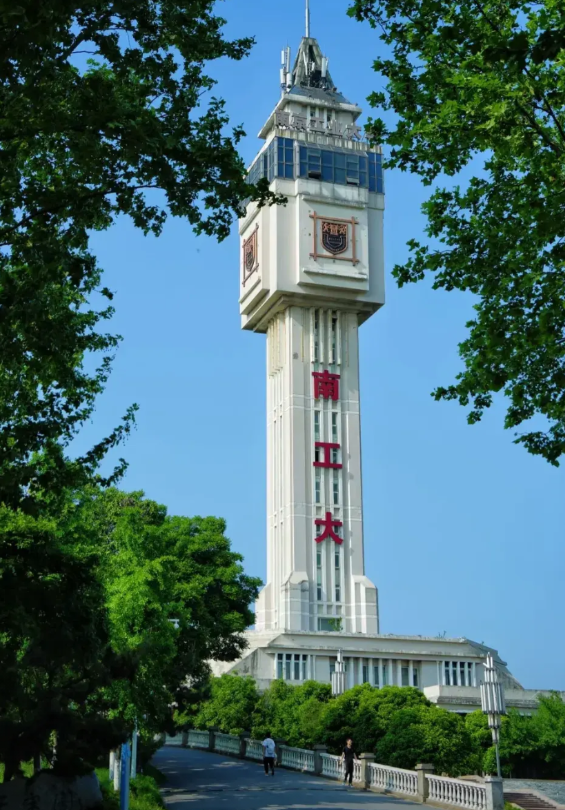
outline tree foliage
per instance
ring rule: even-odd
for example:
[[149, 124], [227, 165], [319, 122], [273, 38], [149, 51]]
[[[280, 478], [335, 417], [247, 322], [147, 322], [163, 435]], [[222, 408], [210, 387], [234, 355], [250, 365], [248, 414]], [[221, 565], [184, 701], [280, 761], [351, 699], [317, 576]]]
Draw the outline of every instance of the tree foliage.
[[[77, 488], [99, 475], [97, 467], [109, 448], [118, 444], [131, 429], [136, 407], [129, 408], [121, 424], [82, 457], [70, 462], [62, 452], [91, 413], [96, 395], [104, 388], [118, 339], [102, 329], [112, 314], [112, 292], [102, 284], [100, 268], [89, 247], [89, 233], [108, 229], [123, 214], [145, 233], [159, 234], [168, 215], [186, 218], [194, 230], [224, 239], [244, 199], [250, 196], [262, 202], [274, 199], [265, 187], [248, 187], [237, 145], [243, 133], [239, 126], [230, 133], [222, 99], [209, 95], [214, 83], [207, 73], [207, 62], [224, 58], [240, 60], [253, 44], [251, 38], [229, 41], [223, 35], [224, 20], [214, 13], [214, 0], [89, 0], [85, 2], [20, 0], [0, 7], [0, 41], [3, 59], [0, 68], [0, 456], [0, 501], [35, 513], [66, 487]], [[91, 352], [104, 354], [97, 371], [83, 361]], [[107, 484], [117, 480], [125, 465], [122, 460]], [[95, 296], [107, 305], [93, 306]]]
[[202, 705], [193, 720], [193, 726], [200, 729], [217, 728], [223, 733], [239, 734], [249, 729], [251, 718], [259, 698], [256, 683], [252, 678], [229, 675], [224, 675], [212, 679], [209, 697]]
[[410, 259], [393, 271], [400, 286], [433, 275], [434, 289], [471, 291], [477, 299], [474, 318], [467, 324], [469, 335], [458, 347], [465, 366], [454, 384], [435, 390], [435, 399], [455, 400], [470, 408], [468, 422], [477, 423], [500, 391], [508, 398], [505, 428], [521, 430], [514, 441], [555, 465], [565, 450], [565, 66], [565, 25], [561, 1], [495, 0], [354, 0], [349, 14], [376, 27], [390, 54], [379, 57], [373, 67], [386, 81], [385, 89], [370, 96], [371, 106], [395, 113], [396, 125], [389, 130], [381, 117], [369, 122], [369, 137], [390, 147], [389, 166], [417, 173], [427, 185], [438, 181], [441, 175], [454, 176], [481, 156], [483, 169], [464, 187], [437, 188], [424, 206], [431, 245], [410, 240]]
[[145, 716], [144, 725], [152, 731], [160, 731], [171, 716], [173, 704], [182, 712], [189, 698], [190, 686], [209, 675], [209, 660], [235, 660], [247, 646], [242, 632], [253, 623], [254, 616], [249, 607], [257, 596], [260, 581], [244, 575], [241, 556], [232, 551], [225, 534], [226, 522], [218, 518], [168, 516], [165, 507], [145, 498], [141, 492], [127, 493], [111, 488], [106, 490], [91, 489], [74, 498], [65, 522], [68, 533], [72, 531], [75, 547], [83, 553], [96, 553], [108, 608], [112, 648], [116, 653], [135, 657], [140, 664], [130, 682], [117, 684], [111, 692], [117, 713], [131, 721]]
[[112, 650], [103, 590], [91, 560], [79, 557], [62, 549], [54, 522], [17, 513], [0, 506], [0, 760], [5, 766], [5, 781], [17, 774], [21, 763], [41, 754], [51, 760], [53, 735], [56, 740], [58, 770], [76, 773], [81, 761], [93, 761], [125, 738], [127, 730], [122, 724], [107, 721], [104, 716], [111, 706], [103, 691], [124, 682], [134, 671], [128, 656], [121, 656]]

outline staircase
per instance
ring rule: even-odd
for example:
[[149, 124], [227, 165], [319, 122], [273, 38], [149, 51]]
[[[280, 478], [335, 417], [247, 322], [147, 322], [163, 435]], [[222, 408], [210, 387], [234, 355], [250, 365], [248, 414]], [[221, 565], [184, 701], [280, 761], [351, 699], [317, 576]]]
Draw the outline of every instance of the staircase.
[[518, 792], [504, 791], [504, 801], [517, 805], [525, 810], [556, 810], [557, 805], [549, 800], [544, 799], [533, 793], [523, 792]]

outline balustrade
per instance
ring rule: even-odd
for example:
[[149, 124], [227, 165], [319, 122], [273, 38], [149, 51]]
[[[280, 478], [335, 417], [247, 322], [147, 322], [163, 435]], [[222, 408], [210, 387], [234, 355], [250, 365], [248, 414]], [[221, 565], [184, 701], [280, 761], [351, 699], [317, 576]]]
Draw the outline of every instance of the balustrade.
[[375, 763], [368, 763], [370, 777], [369, 780], [370, 787], [382, 790], [409, 795], [418, 795], [418, 788], [417, 773], [413, 771], [401, 769]]
[[188, 746], [194, 748], [201, 748], [208, 749], [210, 736], [208, 731], [196, 730], [188, 730]]
[[287, 746], [281, 746], [282, 755], [281, 764], [286, 767], [297, 770], [314, 773], [314, 752], [310, 750], [295, 748]]
[[246, 747], [246, 758], [252, 759], [258, 761], [263, 761], [263, 749], [261, 741], [252, 740], [248, 740]]
[[486, 786], [476, 783], [428, 774], [427, 776], [429, 792], [429, 801], [462, 807], [468, 810], [487, 810]]
[[237, 736], [217, 732], [215, 735], [215, 743], [214, 750], [221, 753], [230, 754], [239, 756], [240, 752], [240, 738]]
[[340, 756], [333, 755], [325, 753], [321, 753], [322, 765], [322, 775], [334, 779], [342, 779], [344, 771]]

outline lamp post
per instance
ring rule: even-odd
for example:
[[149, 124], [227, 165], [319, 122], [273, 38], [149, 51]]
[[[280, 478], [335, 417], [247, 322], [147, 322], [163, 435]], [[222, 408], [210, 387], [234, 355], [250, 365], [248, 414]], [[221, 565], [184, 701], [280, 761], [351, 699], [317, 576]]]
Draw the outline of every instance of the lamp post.
[[334, 672], [331, 677], [332, 693], [335, 696], [342, 695], [345, 691], [345, 677], [344, 664], [342, 658], [342, 651], [338, 649], [337, 659]]
[[498, 777], [502, 776], [501, 772], [499, 748], [499, 734], [501, 726], [501, 720], [502, 716], [507, 714], [506, 709], [503, 686], [498, 680], [498, 675], [494, 664], [493, 655], [489, 653], [484, 664], [484, 683], [482, 680], [480, 686], [482, 710], [488, 717], [488, 722], [496, 752], [497, 772]]

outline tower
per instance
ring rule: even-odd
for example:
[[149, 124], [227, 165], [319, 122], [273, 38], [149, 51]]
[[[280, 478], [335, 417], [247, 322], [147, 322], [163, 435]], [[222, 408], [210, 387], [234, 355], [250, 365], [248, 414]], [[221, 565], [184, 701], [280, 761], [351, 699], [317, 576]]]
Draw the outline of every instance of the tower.
[[265, 142], [249, 171], [250, 183], [267, 177], [272, 190], [287, 197], [286, 205], [260, 209], [252, 202], [240, 224], [241, 250], [240, 301], [242, 328], [267, 335], [267, 583], [257, 603], [256, 630], [378, 633], [378, 591], [365, 575], [361, 461], [358, 327], [384, 304], [383, 239], [384, 200], [381, 153], [364, 143], [357, 121], [362, 111], [337, 90], [317, 40], [311, 37], [308, 2], [305, 34], [291, 71], [289, 48], [282, 52], [281, 98], [259, 135]]
[[383, 233], [384, 194], [381, 153], [365, 144], [357, 122], [362, 110], [338, 91], [329, 70], [329, 62], [310, 33], [309, 4], [306, 0], [306, 32], [292, 68], [289, 48], [283, 51], [280, 75], [281, 97], [260, 133], [264, 143], [248, 172], [251, 184], [266, 177], [272, 190], [286, 197], [286, 205], [260, 209], [250, 202], [240, 223], [240, 307], [242, 328], [267, 336], [267, 582], [256, 604], [256, 628], [247, 634], [248, 647], [238, 662], [212, 661], [215, 675], [229, 672], [252, 676], [262, 689], [278, 678], [296, 685], [311, 679], [331, 683], [334, 674], [345, 688], [364, 683], [379, 687], [390, 685], [419, 687], [430, 701], [462, 713], [480, 707], [479, 683], [482, 663], [489, 651], [495, 654], [497, 670], [507, 689], [507, 704], [524, 708], [526, 695], [495, 651], [468, 639], [380, 634], [377, 590], [364, 571], [364, 541], [376, 542], [374, 527], [363, 529], [359, 360], [359, 327], [384, 304]]

